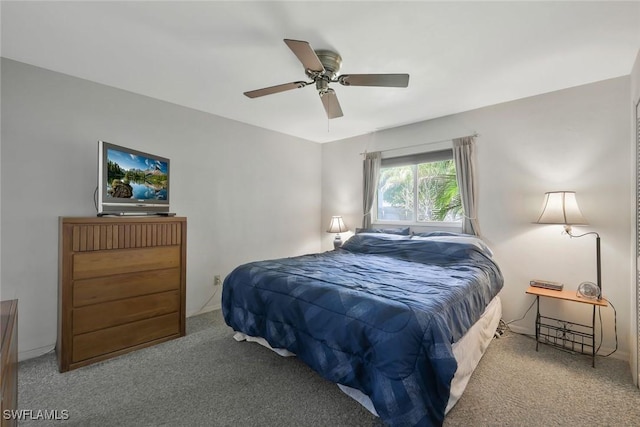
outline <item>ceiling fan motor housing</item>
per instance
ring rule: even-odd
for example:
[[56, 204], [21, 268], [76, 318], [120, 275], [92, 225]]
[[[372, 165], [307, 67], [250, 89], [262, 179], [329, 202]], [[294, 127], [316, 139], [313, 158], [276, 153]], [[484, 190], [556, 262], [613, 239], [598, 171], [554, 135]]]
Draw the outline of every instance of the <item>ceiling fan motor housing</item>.
[[[337, 53], [332, 51], [326, 50], [316, 50], [315, 53], [325, 69], [324, 76], [328, 77], [330, 81], [335, 78], [339, 71], [341, 67], [342, 60], [341, 56]], [[310, 75], [310, 77], [314, 77]]]

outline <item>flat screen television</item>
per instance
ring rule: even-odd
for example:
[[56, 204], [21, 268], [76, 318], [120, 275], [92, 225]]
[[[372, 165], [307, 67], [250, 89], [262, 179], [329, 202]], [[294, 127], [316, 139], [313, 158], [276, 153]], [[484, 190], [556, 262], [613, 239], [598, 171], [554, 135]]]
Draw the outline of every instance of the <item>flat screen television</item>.
[[103, 141], [99, 141], [98, 178], [98, 196], [97, 201], [98, 215], [147, 215], [152, 214], [169, 215], [170, 189], [170, 160], [160, 156], [116, 145]]

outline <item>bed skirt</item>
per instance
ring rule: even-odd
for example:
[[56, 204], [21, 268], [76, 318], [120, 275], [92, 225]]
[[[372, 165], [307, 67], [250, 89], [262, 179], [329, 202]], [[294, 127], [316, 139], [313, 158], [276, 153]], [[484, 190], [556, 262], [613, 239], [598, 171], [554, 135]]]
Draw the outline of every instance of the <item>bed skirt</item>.
[[[452, 344], [453, 353], [458, 365], [451, 384], [450, 394], [445, 414], [455, 405], [462, 395], [472, 374], [494, 336], [502, 315], [501, 299], [497, 295], [488, 305], [480, 318], [465, 334], [461, 339]], [[358, 402], [373, 414], [378, 415], [369, 397], [357, 389], [340, 384], [337, 384], [340, 389], [350, 397]], [[250, 336], [236, 331], [233, 338], [237, 341], [255, 342], [285, 357], [295, 356], [295, 354], [285, 349], [279, 348], [272, 348], [264, 338]]]

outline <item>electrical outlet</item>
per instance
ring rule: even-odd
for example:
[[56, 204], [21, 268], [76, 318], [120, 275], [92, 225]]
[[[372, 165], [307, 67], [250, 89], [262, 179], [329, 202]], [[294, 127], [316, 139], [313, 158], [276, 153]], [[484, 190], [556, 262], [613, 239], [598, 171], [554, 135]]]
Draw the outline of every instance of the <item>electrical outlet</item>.
[[214, 278], [214, 286], [220, 286], [221, 284], [221, 279], [220, 275], [215, 275]]

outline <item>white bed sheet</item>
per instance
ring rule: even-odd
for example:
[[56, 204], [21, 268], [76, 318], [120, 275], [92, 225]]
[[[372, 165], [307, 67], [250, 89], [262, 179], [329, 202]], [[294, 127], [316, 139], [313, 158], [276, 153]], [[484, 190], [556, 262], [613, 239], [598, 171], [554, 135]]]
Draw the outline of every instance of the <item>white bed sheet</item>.
[[[458, 364], [457, 369], [451, 384], [450, 395], [445, 412], [446, 414], [455, 405], [462, 395], [474, 370], [477, 366], [493, 337], [500, 321], [502, 314], [501, 300], [497, 295], [487, 306], [481, 317], [466, 333], [463, 337], [452, 345], [454, 356]], [[337, 384], [342, 391], [362, 405], [374, 415], [378, 415], [369, 397], [359, 390], [341, 384]], [[278, 348], [272, 348], [264, 338], [250, 336], [236, 331], [233, 338], [237, 341], [244, 341], [255, 342], [272, 350], [282, 356], [288, 357], [296, 355], [286, 349]]]

